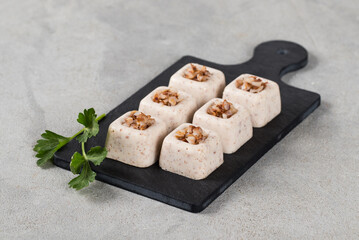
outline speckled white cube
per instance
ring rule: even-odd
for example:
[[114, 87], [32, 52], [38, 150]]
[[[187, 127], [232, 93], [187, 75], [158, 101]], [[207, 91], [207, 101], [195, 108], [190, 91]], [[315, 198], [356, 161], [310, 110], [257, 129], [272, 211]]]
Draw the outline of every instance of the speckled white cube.
[[237, 104], [232, 104], [238, 111], [233, 115], [229, 118], [226, 119], [208, 114], [207, 109], [213, 104], [219, 104], [223, 102], [223, 99], [215, 98], [208, 102], [195, 112], [193, 120], [193, 124], [199, 125], [207, 129], [213, 130], [220, 136], [223, 148], [223, 152], [228, 154], [232, 153], [236, 151], [245, 143], [251, 138], [253, 134], [253, 130], [251, 120], [249, 113], [246, 108], [242, 106]]
[[[170, 77], [169, 86], [186, 92], [192, 95], [196, 100], [198, 107], [200, 107], [212, 98], [221, 97], [223, 90], [225, 86], [225, 76], [222, 71], [213, 68], [207, 67], [206, 68], [211, 75], [207, 81], [201, 82], [193, 80], [188, 79], [183, 76], [186, 69], [190, 67], [190, 64], [187, 64]], [[191, 63], [200, 69], [203, 66], [195, 63]]]
[[148, 167], [155, 163], [157, 161], [162, 142], [167, 132], [166, 124], [160, 119], [153, 117], [155, 119], [155, 123], [146, 129], [142, 130], [135, 129], [122, 124], [126, 118], [133, 112], [131, 110], [120, 117], [109, 125], [105, 146], [108, 152], [107, 157], [130, 165], [143, 168]]
[[[166, 123], [167, 127], [167, 132], [169, 132], [181, 124], [187, 122], [191, 122], [193, 115], [197, 108], [196, 100], [189, 94], [185, 92], [172, 88], [162, 86], [157, 88], [141, 100], [139, 107], [139, 111], [161, 119]], [[173, 106], [168, 106], [152, 101], [153, 97], [157, 92], [161, 92], [168, 89], [170, 89], [177, 92], [181, 101], [177, 105]]]
[[220, 141], [220, 138], [216, 132], [202, 128], [204, 132], [209, 135], [204, 142], [195, 145], [179, 140], [175, 137], [176, 132], [190, 125], [189, 123], [184, 123], [171, 132], [164, 140], [163, 143], [160, 156], [159, 164], [162, 169], [196, 180], [204, 179], [223, 163], [223, 156], [222, 145]]
[[263, 91], [257, 93], [253, 93], [242, 90], [236, 87], [236, 80], [242, 77], [251, 76], [255, 76], [250, 74], [242, 74], [237, 78], [227, 85], [223, 93], [223, 98], [233, 103], [239, 104], [245, 107], [250, 112], [253, 127], [263, 127], [281, 112], [281, 103], [280, 92], [278, 84], [270, 80], [257, 76], [268, 83]]

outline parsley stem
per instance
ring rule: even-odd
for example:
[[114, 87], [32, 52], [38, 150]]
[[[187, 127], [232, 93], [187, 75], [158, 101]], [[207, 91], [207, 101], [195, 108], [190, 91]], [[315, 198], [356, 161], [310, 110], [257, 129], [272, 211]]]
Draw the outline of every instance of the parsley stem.
[[[56, 147], [56, 151], [63, 147], [65, 145], [73, 139], [82, 133], [83, 133], [83, 132], [85, 128], [82, 129], [72, 136], [68, 138], [67, 139], [67, 140], [60, 142], [58, 146]], [[105, 114], [104, 114], [100, 115], [100, 116], [96, 118], [96, 121], [99, 121], [107, 115]], [[86, 155], [84, 151], [84, 148], [83, 151], [85, 159], [87, 159]]]
[[104, 114], [100, 115], [100, 116], [96, 118], [96, 121], [99, 121], [107, 115], [105, 114]]
[[88, 160], [87, 157], [85, 149], [85, 142], [82, 142], [81, 145], [82, 150], [82, 154], [86, 161]]
[[[74, 138], [81, 134], [84, 130], [86, 128], [84, 128], [82, 129], [75, 134], [71, 137], [69, 138], [69, 142], [70, 141]], [[97, 123], [98, 122], [107, 115], [105, 114], [104, 114], [100, 115], [100, 116], [96, 118]], [[65, 142], [64, 146], [66, 144]]]
[[70, 141], [74, 138], [81, 134], [84, 130], [86, 128], [84, 128], [82, 129], [75, 134], [71, 137], [69, 139]]

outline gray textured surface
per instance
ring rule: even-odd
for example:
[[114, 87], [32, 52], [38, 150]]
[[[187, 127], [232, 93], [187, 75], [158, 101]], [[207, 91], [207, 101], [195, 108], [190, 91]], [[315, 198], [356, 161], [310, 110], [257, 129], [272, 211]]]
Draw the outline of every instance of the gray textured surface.
[[[136, 239], [143, 238], [155, 239], [159, 237], [175, 239], [321, 239], [359, 239], [359, 183], [358, 179], [359, 131], [358, 127], [359, 111], [359, 50], [359, 1], [223, 1], [176, 1], [21, 1], [3, 0], [0, 5], [0, 100], [1, 104], [0, 127], [1, 168], [0, 173], [0, 239]], [[292, 85], [320, 93], [322, 97], [322, 105], [268, 153], [201, 214], [192, 214], [99, 182], [80, 192], [67, 188], [67, 182], [74, 176], [69, 172], [53, 166], [45, 170], [36, 166], [32, 147], [42, 131], [49, 129], [68, 136], [80, 128], [75, 121], [78, 111], [92, 106], [100, 113], [106, 113], [183, 55], [189, 54], [220, 63], [239, 63], [249, 58], [254, 47], [261, 42], [274, 39], [292, 40], [301, 44], [310, 52], [309, 65], [303, 70], [285, 76], [284, 80]]]

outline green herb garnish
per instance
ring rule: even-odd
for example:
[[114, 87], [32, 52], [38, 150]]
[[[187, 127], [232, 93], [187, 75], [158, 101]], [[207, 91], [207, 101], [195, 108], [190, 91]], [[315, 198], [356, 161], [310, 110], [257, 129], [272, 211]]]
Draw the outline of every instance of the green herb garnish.
[[107, 155], [107, 151], [105, 148], [98, 146], [91, 148], [86, 154], [85, 148], [85, 144], [89, 138], [97, 135], [99, 131], [99, 126], [98, 121], [105, 117], [105, 113], [98, 117], [97, 116], [94, 109], [90, 108], [83, 113], [79, 113], [77, 121], [82, 124], [84, 128], [71, 137], [65, 137], [47, 130], [41, 135], [42, 139], [38, 140], [33, 150], [37, 152], [36, 157], [40, 159], [37, 160], [37, 166], [42, 166], [46, 163], [53, 160], [55, 152], [65, 145], [70, 141], [75, 138], [81, 143], [82, 154], [75, 152], [71, 158], [70, 169], [73, 174], [80, 174], [76, 177], [69, 182], [69, 186], [78, 190], [79, 190], [89, 185], [89, 183], [94, 181], [96, 174], [91, 168], [90, 161], [95, 165], [100, 165]]

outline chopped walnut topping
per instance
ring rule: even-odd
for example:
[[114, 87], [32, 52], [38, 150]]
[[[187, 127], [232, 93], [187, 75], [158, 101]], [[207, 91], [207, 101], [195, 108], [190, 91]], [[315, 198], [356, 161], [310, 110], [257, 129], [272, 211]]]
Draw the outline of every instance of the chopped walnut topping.
[[175, 137], [180, 140], [188, 143], [196, 145], [204, 141], [207, 137], [207, 136], [202, 129], [203, 128], [192, 126], [194, 125], [189, 125], [189, 126], [183, 129], [176, 132]]
[[137, 111], [132, 111], [130, 115], [131, 116], [128, 116], [122, 124], [129, 127], [140, 130], [144, 130], [148, 128], [155, 123], [155, 119], [151, 118], [151, 116], [149, 115], [145, 115], [144, 113]]
[[155, 93], [152, 99], [154, 102], [158, 103], [162, 103], [163, 105], [170, 106], [174, 106], [178, 104], [181, 100], [178, 93], [175, 91], [168, 89]]
[[190, 64], [190, 67], [185, 70], [184, 76], [185, 78], [201, 82], [207, 81], [209, 79], [210, 73], [206, 68], [205, 66], [201, 66], [203, 67], [200, 69], [195, 66], [196, 65]]
[[213, 103], [208, 107], [207, 112], [209, 114], [218, 117], [226, 119], [229, 118], [239, 111], [233, 106], [233, 104], [225, 100], [223, 102], [216, 104], [217, 103]]
[[257, 77], [252, 75], [253, 76], [249, 76], [241, 78], [236, 81], [236, 85], [239, 89], [253, 93], [258, 93], [265, 89], [266, 86], [268, 82], [263, 81], [261, 78]]

